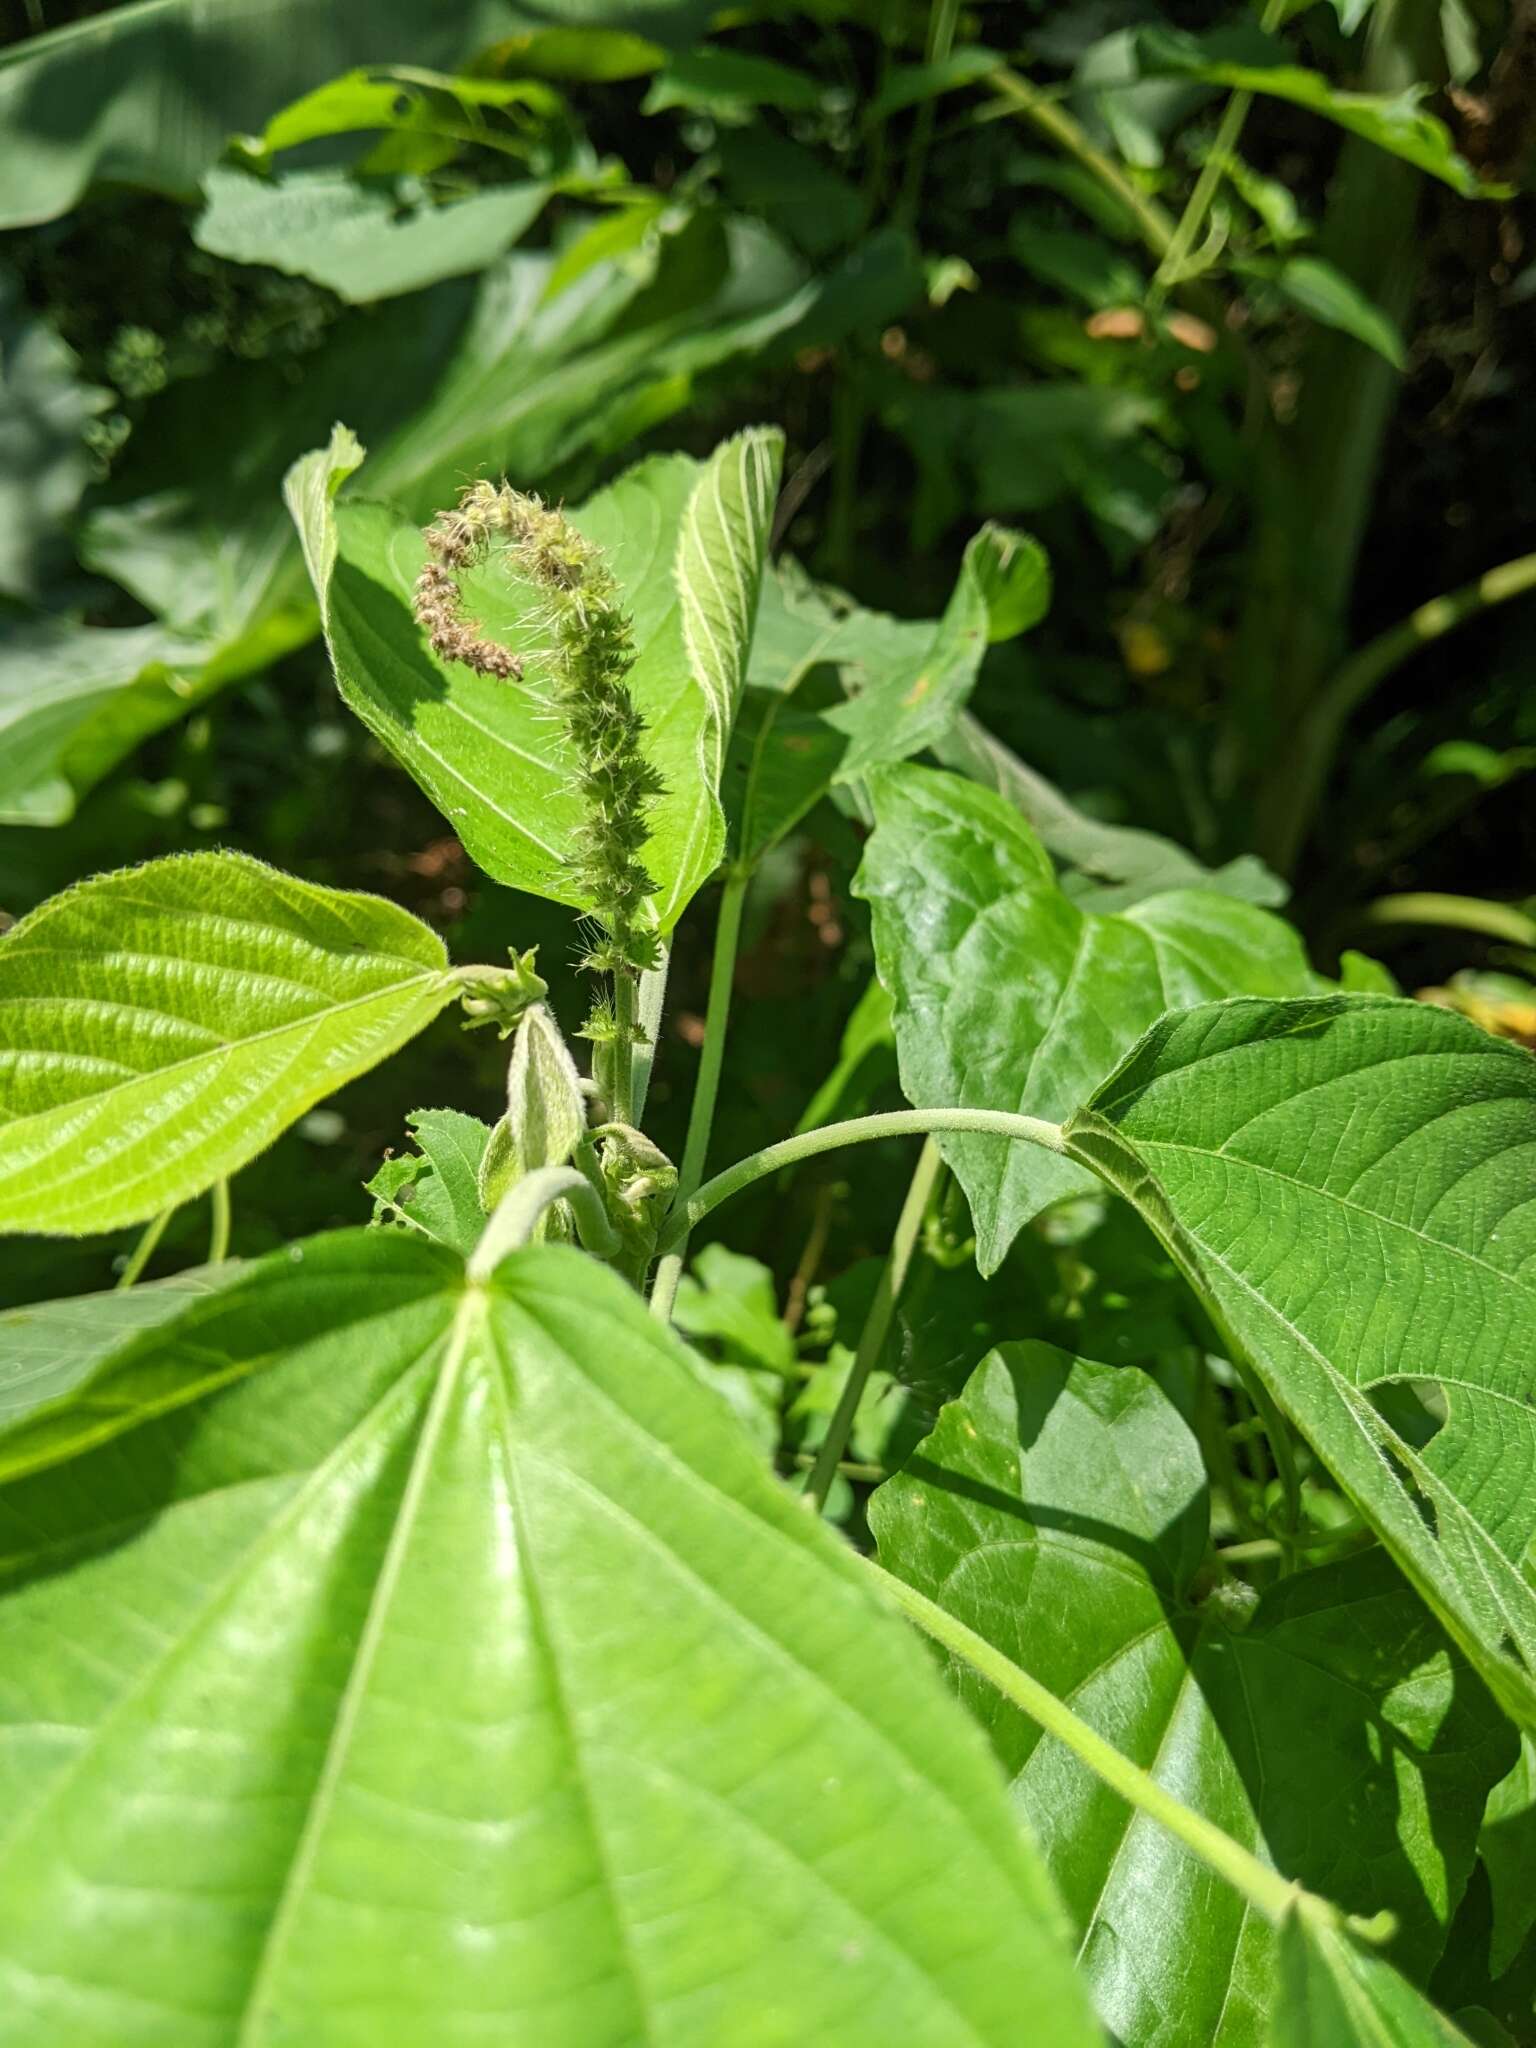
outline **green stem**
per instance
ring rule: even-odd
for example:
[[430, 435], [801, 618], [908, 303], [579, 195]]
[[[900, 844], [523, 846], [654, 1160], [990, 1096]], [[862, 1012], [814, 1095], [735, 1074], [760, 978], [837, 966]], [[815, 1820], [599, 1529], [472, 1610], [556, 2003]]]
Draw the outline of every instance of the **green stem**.
[[944, 1163], [937, 1145], [931, 1137], [924, 1142], [893, 1236], [890, 1249], [834, 1412], [818, 1450], [806, 1491], [818, 1514], [823, 1513], [833, 1477], [838, 1470], [869, 1375], [883, 1351], [930, 1198]]
[[578, 1168], [566, 1166], [537, 1168], [512, 1185], [494, 1210], [469, 1261], [467, 1271], [471, 1283], [486, 1284], [505, 1257], [531, 1241], [542, 1217], [555, 1201], [568, 1200], [575, 1217], [578, 1234], [585, 1248], [601, 1259], [612, 1257], [621, 1245], [595, 1188]]
[[1422, 648], [1492, 608], [1536, 588], [1536, 555], [1535, 551], [1499, 565], [1461, 588], [1431, 599], [1367, 643], [1335, 670], [1295, 729], [1283, 784], [1277, 784], [1271, 808], [1270, 854], [1283, 870], [1294, 864], [1312, 824], [1347, 720], [1377, 687]]
[[[909, 226], [915, 221], [935, 124], [936, 102], [929, 97], [919, 107], [910, 142], [901, 198], [897, 213], [898, 220]], [[943, 62], [952, 51], [960, 11], [959, 0], [931, 0], [924, 61], [930, 64]]]
[[640, 978], [637, 1001], [638, 1019], [642, 1038], [634, 1045], [631, 1063], [633, 1076], [632, 1123], [637, 1126], [643, 1123], [649, 1088], [662, 1026], [670, 961], [670, 949], [663, 942], [657, 964], [643, 972]]
[[[721, 1077], [744, 904], [751, 877], [750, 868], [733, 866], [728, 872], [717, 917], [700, 1065], [693, 1095], [674, 1209], [685, 1203], [700, 1185], [705, 1168]], [[684, 1262], [688, 1229], [659, 1262], [651, 1297], [652, 1313], [669, 1320]]]
[[1379, 897], [1364, 909], [1360, 921], [1367, 926], [1426, 925], [1471, 931], [1521, 946], [1536, 946], [1536, 919], [1516, 906], [1490, 900], [1431, 892], [1410, 892]]
[[611, 1082], [613, 1095], [612, 1111], [613, 1121], [632, 1126], [635, 1099], [634, 1080], [634, 1053], [637, 1036], [637, 985], [635, 975], [621, 969], [614, 977], [614, 1035]]
[[1099, 182], [1127, 211], [1147, 249], [1160, 260], [1166, 256], [1177, 228], [1173, 218], [1155, 201], [1147, 197], [1114, 160], [1096, 148], [1083, 128], [1047, 93], [1010, 68], [1004, 67], [988, 75], [987, 83], [1021, 115]]
[[1227, 101], [1211, 151], [1207, 157], [1149, 289], [1149, 305], [1155, 309], [1171, 287], [1184, 280], [1185, 266], [1224, 176], [1227, 161], [1235, 149], [1252, 103], [1252, 94], [1236, 90]]
[[762, 1149], [705, 1183], [688, 1201], [675, 1207], [663, 1231], [658, 1249], [664, 1253], [676, 1246], [715, 1207], [759, 1180], [822, 1153], [851, 1145], [890, 1137], [951, 1133], [990, 1135], [1025, 1141], [1059, 1153], [1064, 1147], [1061, 1126], [1045, 1120], [1011, 1112], [954, 1108], [889, 1112], [825, 1125]]
[[212, 1190], [210, 1239], [207, 1262], [211, 1265], [221, 1264], [228, 1256], [231, 1230], [231, 1205], [228, 1179], [221, 1179], [215, 1182]]
[[1301, 1904], [1338, 1922], [1334, 1909], [1279, 1875], [1221, 1829], [1179, 1801], [1145, 1771], [1125, 1757], [1046, 1688], [963, 1623], [867, 1558], [860, 1560], [888, 1597], [937, 1642], [977, 1672], [1048, 1734], [1056, 1738], [1117, 1794], [1158, 1822], [1273, 1922]]
[[117, 1289], [129, 1289], [136, 1283], [152, 1255], [178, 1205], [173, 1204], [153, 1219], [144, 1229], [116, 1283]]

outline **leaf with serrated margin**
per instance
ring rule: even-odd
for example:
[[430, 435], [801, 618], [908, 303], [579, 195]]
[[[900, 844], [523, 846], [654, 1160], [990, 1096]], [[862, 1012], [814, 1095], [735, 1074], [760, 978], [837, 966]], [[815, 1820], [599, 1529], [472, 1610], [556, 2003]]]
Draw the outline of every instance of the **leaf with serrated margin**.
[[191, 1198], [244, 1165], [313, 1104], [405, 1044], [453, 998], [456, 987], [441, 940], [414, 916], [379, 897], [309, 885], [238, 853], [196, 852], [95, 877], [44, 903], [0, 938], [0, 1230], [79, 1234], [131, 1224]]
[[[1380, 1548], [1284, 1578], [1248, 1609], [1208, 1597], [1199, 1576], [1208, 1554], [1208, 1496], [1200, 1448], [1173, 1405], [1149, 1376], [1030, 1343], [1002, 1346], [985, 1359], [898, 1476], [876, 1491], [868, 1513], [882, 1563], [970, 1626], [1053, 1691], [1173, 1793], [1282, 1872], [1355, 1912], [1394, 1911], [1399, 1923], [1393, 1954], [1419, 1978], [1432, 1969], [1472, 1866], [1484, 1799], [1513, 1753], [1514, 1733]], [[990, 1736], [1075, 1920], [1080, 1963], [1113, 2036], [1153, 2048], [1248, 2048], [1271, 2001], [1278, 1962], [1274, 1929], [1152, 1820], [1135, 1812], [984, 1681], [956, 1666], [955, 1685]]]
[[1536, 1726], [1536, 1186], [1536, 1061], [1448, 1011], [1387, 997], [1339, 997], [1308, 1001], [1211, 1004], [1159, 1022], [1066, 1126], [1066, 1150], [1126, 1196], [1147, 1218], [1283, 1410], [1323, 1460], [1515, 1719]]
[[[1152, 1022], [1162, 1013], [1228, 993], [1299, 995], [1318, 987], [1293, 928], [1253, 906], [1203, 890], [1174, 889], [1113, 914], [1086, 911], [1061, 891], [1041, 841], [1003, 796], [951, 774], [905, 765], [870, 777], [875, 824], [854, 888], [870, 903], [878, 972], [893, 999], [903, 1090], [917, 1107], [986, 1107], [1058, 1119], [1077, 1107]], [[1093, 1185], [1080, 1164], [1038, 1148], [969, 1135], [938, 1141], [970, 1201], [982, 1273], [995, 1271], [1020, 1229], [1049, 1202]]]
[[926, 1653], [870, 1589], [853, 1558], [774, 1480], [667, 1332], [614, 1276], [567, 1247], [516, 1252], [485, 1286], [466, 1286], [462, 1262], [422, 1240], [373, 1231], [336, 1234], [276, 1254], [143, 1340], [139, 1366], [201, 1394], [56, 1473], [0, 1487], [0, 2007], [10, 2048], [359, 2048], [387, 2037], [447, 2048], [700, 2048], [821, 2039], [845, 2048], [1017, 2048], [1020, 2024], [1052, 2048], [1090, 2048], [1098, 2038], [1062, 1942], [1059, 1908], [975, 1732], [947, 1702]]

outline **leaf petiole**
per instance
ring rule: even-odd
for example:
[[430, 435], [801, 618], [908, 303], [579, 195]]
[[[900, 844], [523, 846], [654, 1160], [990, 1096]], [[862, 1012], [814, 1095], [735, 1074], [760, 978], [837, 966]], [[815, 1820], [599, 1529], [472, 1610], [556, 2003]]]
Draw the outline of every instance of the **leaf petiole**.
[[951, 1108], [889, 1112], [824, 1125], [762, 1149], [706, 1182], [691, 1197], [675, 1206], [660, 1236], [658, 1249], [663, 1256], [685, 1242], [692, 1229], [714, 1208], [762, 1178], [825, 1152], [882, 1138], [946, 1133], [997, 1136], [1031, 1143], [1059, 1153], [1064, 1147], [1061, 1125], [1020, 1113], [979, 1109]]
[[1044, 1686], [954, 1616], [866, 1556], [858, 1560], [886, 1595], [935, 1641], [982, 1676], [1048, 1734], [1056, 1738], [1123, 1799], [1158, 1822], [1274, 1923], [1294, 1909], [1334, 1927], [1346, 1925], [1367, 1940], [1384, 1941], [1396, 1930], [1392, 1916], [1381, 1913], [1368, 1920], [1346, 1917], [1328, 1902], [1277, 1873], [1226, 1832], [1175, 1798], [1157, 1780], [1116, 1749]]

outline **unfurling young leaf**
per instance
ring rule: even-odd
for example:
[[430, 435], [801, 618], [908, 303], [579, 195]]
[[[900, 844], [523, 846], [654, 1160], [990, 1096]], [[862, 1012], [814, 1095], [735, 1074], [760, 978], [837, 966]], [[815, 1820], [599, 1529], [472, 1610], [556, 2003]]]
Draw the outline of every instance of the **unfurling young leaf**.
[[587, 1121], [580, 1076], [553, 1015], [543, 1002], [528, 1007], [517, 1029], [508, 1067], [508, 1111], [494, 1128], [479, 1169], [480, 1205], [489, 1213], [511, 1185], [537, 1168], [566, 1165], [585, 1133]]

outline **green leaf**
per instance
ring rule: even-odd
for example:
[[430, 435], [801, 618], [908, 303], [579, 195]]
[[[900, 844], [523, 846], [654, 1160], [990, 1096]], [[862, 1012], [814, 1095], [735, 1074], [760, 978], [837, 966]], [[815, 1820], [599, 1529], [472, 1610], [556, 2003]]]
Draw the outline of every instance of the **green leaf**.
[[[1048, 561], [1038, 544], [1026, 536], [989, 523], [968, 544], [953, 596], [931, 635], [909, 660], [870, 675], [850, 702], [826, 713], [829, 723], [849, 736], [850, 746], [839, 767], [840, 780], [854, 780], [881, 763], [900, 761], [921, 750], [946, 730], [973, 690], [988, 641], [1009, 638], [1038, 621], [1048, 607], [1050, 586]], [[845, 660], [857, 671], [862, 650], [857, 627], [850, 621], [840, 638]]]
[[1489, 1960], [1489, 1976], [1500, 1978], [1522, 1952], [1536, 1924], [1536, 1741], [1527, 1733], [1522, 1736], [1520, 1754], [1511, 1772], [1490, 1792], [1479, 1842], [1479, 1853], [1489, 1875], [1493, 1905], [1493, 1926]]
[[414, 917], [379, 898], [304, 884], [241, 854], [191, 853], [93, 878], [46, 902], [0, 938], [0, 1229], [77, 1234], [131, 1224], [191, 1198], [244, 1165], [313, 1104], [405, 1043], [455, 996], [442, 942]]
[[[838, 781], [856, 780], [879, 762], [898, 760], [942, 740], [974, 686], [986, 645], [1015, 637], [1040, 621], [1050, 602], [1050, 571], [1044, 551], [1028, 537], [990, 524], [972, 539], [943, 619], [928, 624], [866, 611], [838, 593], [814, 586], [792, 562], [768, 575], [726, 778], [731, 843], [741, 858], [754, 863]], [[835, 670], [849, 702], [820, 710], [788, 700], [819, 666]]]
[[814, 1129], [838, 1117], [861, 1113], [852, 1103], [869, 1099], [867, 1091], [860, 1097], [856, 1089], [872, 1064], [884, 1069], [894, 1065], [895, 1039], [890, 998], [878, 978], [872, 978], [854, 1007], [841, 1037], [837, 1062], [808, 1105], [796, 1127], [798, 1132]]
[[1516, 1720], [1536, 1727], [1536, 1584], [1529, 1573], [1536, 1528], [1536, 1287], [1536, 1207], [1529, 1196], [1536, 1149], [1536, 1062], [1447, 1011], [1391, 998], [1342, 996], [1290, 1003], [1242, 1001], [1200, 1008], [1158, 1023], [1066, 1127], [1066, 1147], [1140, 1208], [1285, 1413], [1305, 1436]]
[[140, 741], [225, 686], [310, 640], [319, 620], [279, 492], [296, 450], [316, 444], [343, 410], [365, 433], [372, 449], [369, 486], [424, 522], [475, 474], [500, 469], [529, 484], [546, 483], [577, 455], [608, 456], [690, 400], [693, 378], [737, 351], [789, 336], [811, 313], [832, 311], [837, 279], [812, 287], [773, 238], [742, 222], [697, 221], [664, 240], [645, 276], [607, 262], [553, 301], [544, 296], [558, 258], [517, 250], [486, 272], [475, 289], [453, 281], [346, 318], [295, 381], [286, 360], [177, 383], [154, 403], [113, 484], [114, 501], [90, 513], [81, 551], [91, 567], [119, 581], [165, 622], [164, 630], [27, 624], [0, 647], [0, 721], [22, 735], [0, 754], [0, 817], [31, 824], [64, 822], [83, 791]]
[[1336, 88], [1322, 74], [1285, 62], [1283, 48], [1276, 43], [1272, 61], [1257, 63], [1233, 62], [1223, 55], [1219, 39], [1206, 39], [1178, 30], [1159, 28], [1138, 30], [1135, 40], [1141, 71], [1148, 76], [1181, 76], [1239, 91], [1279, 98], [1318, 114], [1446, 184], [1465, 197], [1499, 198], [1509, 196], [1511, 188], [1481, 180], [1475, 170], [1456, 152], [1450, 130], [1420, 104], [1430, 88], [1419, 83], [1395, 95], [1350, 92]]
[[652, 81], [640, 111], [650, 116], [674, 107], [694, 109], [727, 121], [749, 119], [754, 109], [767, 105], [791, 113], [816, 113], [835, 97], [823, 80], [765, 57], [712, 44], [674, 55]]
[[1015, 2048], [1021, 2011], [1051, 2048], [1087, 2048], [1097, 2038], [1069, 1966], [1049, 1885], [1006, 1810], [982, 1743], [947, 1703], [925, 1652], [889, 1614], [839, 1543], [777, 1484], [667, 1333], [615, 1277], [566, 1247], [517, 1252], [483, 1288], [436, 1246], [364, 1231], [296, 1245], [141, 1341], [163, 1376], [201, 1377], [208, 1395], [71, 1465], [68, 1485], [22, 1480], [5, 1493], [5, 1684], [0, 1706], [0, 1995], [13, 2048], [349, 2047], [385, 2035], [459, 2048], [620, 2048], [836, 2038], [840, 2048], [918, 2039], [928, 2048]]
[[796, 1361], [795, 1342], [780, 1315], [771, 1270], [760, 1262], [717, 1243], [708, 1246], [693, 1260], [691, 1270], [680, 1282], [673, 1318], [675, 1325], [691, 1338], [717, 1341], [729, 1361], [755, 1366], [786, 1378], [793, 1373]]
[[8, 1478], [70, 1457], [156, 1411], [165, 1392], [150, 1373], [118, 1377], [114, 1362], [146, 1333], [184, 1312], [189, 1296], [202, 1296], [230, 1283], [240, 1268], [230, 1263], [221, 1267], [189, 1269], [173, 1278], [109, 1292], [35, 1304], [0, 1314], [0, 1478]]
[[92, 420], [110, 405], [111, 393], [80, 381], [77, 358], [49, 322], [31, 310], [14, 276], [0, 270], [0, 442], [0, 594], [37, 600], [62, 551], [60, 527], [74, 510], [91, 476], [84, 436]]
[[780, 692], [749, 687], [744, 692], [732, 732], [722, 789], [728, 822], [728, 839], [733, 856], [753, 866], [816, 805], [836, 781], [850, 745], [849, 736], [832, 725], [824, 712], [803, 707]]
[[[1200, 890], [1173, 890], [1107, 915], [1084, 910], [1061, 892], [1041, 842], [1001, 797], [952, 775], [909, 767], [883, 772], [870, 782], [875, 822], [854, 889], [871, 904], [878, 973], [893, 997], [903, 1090], [917, 1107], [986, 1107], [1059, 1119], [1076, 1108], [1160, 1014], [1231, 992], [1299, 994], [1317, 987], [1293, 929], [1258, 908]], [[1023, 1225], [1049, 1202], [1091, 1187], [1091, 1176], [1071, 1160], [1030, 1146], [968, 1135], [939, 1141], [970, 1202], [982, 1272], [994, 1271]]]
[[386, 1216], [467, 1258], [475, 1248], [487, 1220], [478, 1191], [481, 1166], [492, 1132], [482, 1120], [455, 1110], [414, 1110], [405, 1119], [418, 1151], [387, 1159], [366, 1186], [376, 1199], [375, 1222]]
[[[1291, 1878], [1358, 1912], [1398, 1914], [1397, 1951], [1418, 1976], [1430, 1971], [1471, 1868], [1483, 1800], [1513, 1746], [1508, 1726], [1380, 1549], [1285, 1578], [1248, 1609], [1203, 1596], [1197, 1578], [1209, 1542], [1206, 1479], [1197, 1443], [1167, 1397], [1138, 1369], [1095, 1365], [1035, 1342], [996, 1349], [868, 1510], [882, 1562], [1001, 1649], [1179, 1797]], [[1072, 1913], [1083, 1967], [1108, 2030], [1125, 2042], [1184, 2039], [1229, 2048], [1256, 2039], [1278, 1967], [1275, 1931], [1147, 1817], [1134, 1812], [974, 1673], [952, 1671], [959, 1692], [987, 1730]]]
[[1281, 1932], [1279, 1998], [1265, 2048], [1470, 2048], [1468, 2037], [1433, 2007], [1387, 1964], [1361, 1947], [1347, 1933], [1292, 1912]]
[[1276, 267], [1271, 280], [1280, 293], [1301, 311], [1325, 325], [1350, 334], [1401, 371], [1406, 367], [1406, 344], [1397, 323], [1333, 265], [1314, 257], [1292, 256]]
[[941, 764], [998, 793], [1021, 814], [1059, 864], [1072, 871], [1062, 876], [1062, 886], [1085, 910], [1124, 911], [1144, 898], [1178, 888], [1202, 888], [1265, 907], [1277, 907], [1286, 901], [1286, 885], [1253, 856], [1241, 856], [1211, 871], [1177, 843], [1145, 830], [1107, 823], [1078, 809], [1053, 783], [1024, 761], [966, 710], [931, 747]]
[[424, 203], [403, 212], [389, 183], [360, 182], [341, 169], [297, 170], [271, 180], [237, 170], [214, 169], [204, 181], [208, 204], [193, 226], [197, 246], [236, 262], [261, 264], [326, 285], [348, 303], [364, 303], [412, 291], [453, 276], [482, 269], [531, 227], [549, 197], [549, 185], [533, 182], [489, 186], [449, 204]]
[[39, 826], [65, 824], [74, 814], [79, 788], [147, 732], [184, 715], [207, 663], [208, 645], [157, 625], [104, 629], [77, 626], [63, 619], [38, 617], [9, 623], [0, 657], [0, 823]]
[[891, 66], [880, 88], [865, 108], [866, 122], [880, 121], [900, 111], [978, 82], [1000, 68], [1006, 60], [996, 52], [980, 45], [969, 44], [951, 52], [948, 56], [929, 63]]
[[[415, 66], [453, 68], [497, 33], [544, 27], [542, 8], [497, 0], [346, 0], [319, 10], [301, 0], [140, 0], [13, 45], [0, 56], [0, 124], [10, 141], [0, 173], [0, 229], [29, 225], [65, 214], [94, 182], [126, 183], [188, 199], [233, 132], [251, 132], [305, 90], [361, 64], [409, 51]], [[583, 0], [573, 11], [594, 28], [614, 27], [670, 42], [696, 35], [710, 12], [702, 0]]]
[[[465, 581], [469, 606], [489, 634], [527, 656], [528, 681], [515, 686], [438, 659], [412, 615], [411, 590], [426, 555], [419, 528], [391, 507], [350, 498], [334, 503], [334, 481], [352, 459], [340, 441], [296, 464], [287, 488], [322, 600], [336, 680], [346, 701], [438, 804], [477, 863], [497, 880], [585, 908], [563, 866], [582, 816], [563, 739], [537, 692], [542, 633], [530, 595], [493, 560]], [[645, 862], [659, 884], [656, 915], [665, 934], [719, 861], [725, 830], [717, 792], [722, 751], [741, 686], [781, 442], [776, 434], [751, 432], [727, 441], [705, 465], [681, 456], [649, 458], [570, 515], [584, 535], [605, 550], [632, 617], [638, 656], [627, 683], [647, 722], [646, 751], [665, 778], [666, 793], [652, 806]]]

